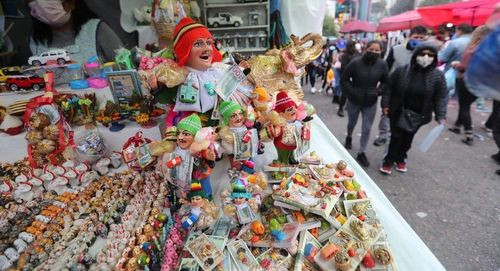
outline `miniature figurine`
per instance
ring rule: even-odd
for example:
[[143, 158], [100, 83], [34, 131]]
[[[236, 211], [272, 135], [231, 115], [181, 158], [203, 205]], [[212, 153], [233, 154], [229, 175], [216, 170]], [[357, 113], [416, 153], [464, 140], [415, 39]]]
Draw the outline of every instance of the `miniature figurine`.
[[192, 227], [195, 226], [196, 229], [206, 229], [214, 223], [213, 210], [210, 205], [210, 203], [206, 199], [206, 195], [202, 188], [201, 184], [195, 181], [191, 182], [191, 189], [187, 196], [190, 202], [189, 207], [190, 214], [183, 218], [182, 227], [187, 230]]
[[207, 149], [195, 154], [191, 153], [190, 148], [194, 141], [195, 135], [201, 128], [201, 121], [197, 114], [193, 114], [179, 121], [177, 128], [177, 145], [174, 152], [165, 153], [160, 161], [160, 168], [164, 173], [165, 178], [175, 187], [177, 197], [186, 198], [186, 195], [190, 188], [191, 181], [196, 180], [200, 182], [204, 191], [208, 198], [212, 198], [212, 193], [210, 181], [211, 171], [215, 164], [216, 155], [213, 150]]
[[[217, 114], [213, 114], [219, 100], [218, 95], [225, 100], [231, 95], [238, 94], [242, 97], [250, 98], [253, 85], [244, 85], [239, 83], [246, 79], [246, 74], [238, 67], [233, 67], [220, 63], [222, 56], [215, 46], [214, 39], [208, 28], [188, 18], [182, 18], [175, 28], [174, 33], [173, 47], [175, 52], [177, 64], [173, 63], [162, 63], [150, 70], [141, 72], [141, 77], [146, 87], [157, 89], [160, 85], [164, 85], [171, 89], [166, 91], [177, 91], [174, 105], [171, 106], [166, 119], [166, 126], [174, 126], [184, 117], [194, 112], [203, 114], [204, 126], [214, 126], [218, 120]], [[222, 80], [235, 73], [239, 73], [238, 80]], [[218, 93], [215, 90], [217, 83], [221, 83]]]
[[286, 120], [286, 124], [275, 129], [274, 140], [274, 144], [278, 153], [278, 158], [276, 164], [279, 166], [286, 166], [292, 164], [298, 164], [299, 155], [293, 154], [298, 148], [302, 148], [307, 144], [310, 139], [310, 127], [303, 122], [310, 119], [305, 119], [301, 122], [298, 118], [297, 104], [288, 96], [286, 92], [280, 91], [277, 96], [275, 107], [275, 110], [279, 113], [282, 118]]
[[220, 130], [219, 134], [222, 140], [222, 146], [226, 153], [231, 154], [229, 158], [232, 168], [243, 171], [249, 174], [254, 174], [254, 164], [252, 160], [257, 154], [258, 144], [258, 133], [256, 129], [245, 126], [246, 118], [242, 109], [238, 103], [231, 101], [225, 101], [221, 103], [219, 110], [225, 126]]
[[247, 192], [246, 183], [241, 179], [236, 179], [232, 184], [232, 191], [230, 195], [231, 202], [227, 202], [227, 198], [223, 198], [228, 194], [227, 190], [222, 193], [223, 201], [227, 204], [224, 207], [224, 213], [238, 220], [240, 224], [246, 224], [251, 222], [255, 219], [258, 212], [259, 204], [260, 199], [253, 198], [251, 194]]

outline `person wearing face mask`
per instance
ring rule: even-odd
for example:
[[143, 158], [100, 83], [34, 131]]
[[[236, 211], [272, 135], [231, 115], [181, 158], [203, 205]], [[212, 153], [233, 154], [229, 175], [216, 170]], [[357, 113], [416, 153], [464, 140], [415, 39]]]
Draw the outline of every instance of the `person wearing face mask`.
[[354, 59], [347, 65], [341, 76], [341, 80], [342, 90], [346, 92], [347, 102], [346, 108], [348, 115], [347, 135], [345, 143], [345, 149], [352, 149], [352, 134], [360, 113], [362, 114], [362, 134], [357, 159], [362, 166], [369, 167], [369, 162], [364, 152], [368, 142], [372, 125], [376, 114], [376, 106], [378, 98], [385, 88], [388, 75], [388, 69], [386, 64], [381, 58], [381, 53], [383, 49], [382, 43], [377, 40], [373, 40], [367, 43], [366, 48], [362, 56]]
[[[426, 37], [427, 31], [425, 27], [421, 26], [417, 26], [411, 29], [408, 42], [404, 44], [397, 45], [391, 48], [386, 58], [386, 62], [391, 73], [398, 68], [405, 65], [409, 64], [413, 51]], [[376, 146], [381, 146], [386, 144], [388, 140], [390, 133], [390, 128], [389, 119], [383, 114], [380, 119], [378, 127], [379, 133], [373, 144]]]
[[[385, 174], [391, 174], [393, 165], [396, 164], [396, 170], [400, 172], [406, 172], [407, 168], [406, 163], [407, 153], [411, 146], [412, 140], [420, 127], [430, 122], [432, 118], [432, 114], [434, 111], [436, 121], [444, 125], [446, 114], [446, 105], [444, 97], [446, 94], [446, 85], [444, 74], [436, 68], [437, 62], [437, 51], [433, 46], [424, 43], [418, 46], [414, 51], [410, 63], [395, 70], [389, 77], [388, 86], [382, 96], [381, 106], [384, 114], [388, 116], [390, 121], [391, 136], [388, 151], [384, 158], [382, 166], [379, 170]], [[405, 116], [412, 116], [410, 121]]]
[[51, 49], [64, 49], [70, 53], [71, 59], [81, 64], [85, 62], [91, 57], [97, 55], [103, 62], [112, 61], [115, 55], [115, 50], [123, 46], [119, 38], [109, 26], [104, 22], [96, 18], [97, 17], [88, 7], [83, 0], [26, 0], [31, 14], [33, 27], [30, 42], [30, 47], [32, 55], [38, 55]]

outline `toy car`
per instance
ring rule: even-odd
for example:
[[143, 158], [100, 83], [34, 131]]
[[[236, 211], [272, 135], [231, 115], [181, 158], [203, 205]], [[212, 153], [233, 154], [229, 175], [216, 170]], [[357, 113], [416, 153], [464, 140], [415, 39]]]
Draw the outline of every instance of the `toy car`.
[[8, 68], [4, 68], [0, 69], [0, 83], [4, 83], [10, 75], [11, 76], [17, 76], [22, 75], [21, 70], [19, 67], [6, 67]]
[[6, 83], [8, 87], [11, 91], [18, 91], [21, 89], [32, 89], [36, 91], [40, 90], [45, 84], [44, 79], [40, 77], [34, 76], [13, 76], [7, 78]]
[[208, 22], [209, 26], [215, 27], [231, 25], [230, 26], [238, 27], [243, 24], [243, 21], [241, 17], [232, 15], [231, 13], [225, 12], [220, 12], [215, 15], [215, 17], [210, 17], [208, 18]]
[[29, 65], [39, 66], [43, 64], [43, 65], [48, 63], [49, 62], [57, 62], [57, 64], [62, 65], [69, 61], [70, 61], [69, 53], [66, 51], [61, 49], [57, 49], [55, 50], [51, 50], [43, 53], [38, 56], [33, 56], [29, 57], [28, 62]]

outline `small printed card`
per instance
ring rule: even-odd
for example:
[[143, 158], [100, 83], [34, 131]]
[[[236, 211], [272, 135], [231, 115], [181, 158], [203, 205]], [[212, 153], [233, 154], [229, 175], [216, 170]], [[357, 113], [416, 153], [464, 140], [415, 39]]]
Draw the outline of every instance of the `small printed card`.
[[222, 250], [218, 248], [214, 242], [205, 234], [202, 234], [192, 240], [187, 245], [188, 250], [204, 271], [209, 271], [214, 269], [218, 264], [222, 262], [223, 258], [223, 254]]
[[238, 270], [241, 271], [247, 271], [260, 270], [259, 265], [257, 261], [254, 257], [244, 241], [240, 239], [238, 240], [233, 240], [227, 244], [227, 248], [231, 256], [235, 262]]

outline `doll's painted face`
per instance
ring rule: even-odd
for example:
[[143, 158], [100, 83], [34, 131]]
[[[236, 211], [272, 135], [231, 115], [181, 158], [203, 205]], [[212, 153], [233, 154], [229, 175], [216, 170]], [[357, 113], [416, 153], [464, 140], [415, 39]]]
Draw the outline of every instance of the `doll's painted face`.
[[234, 202], [236, 205], [240, 205], [243, 204], [246, 200], [246, 198], [240, 197], [238, 198], [236, 198], [235, 197]]
[[213, 46], [214, 42], [212, 38], [198, 38], [193, 44], [187, 60], [186, 62], [186, 66], [202, 71], [206, 70], [211, 67], [212, 62], [213, 58]]
[[201, 207], [203, 203], [202, 198], [203, 197], [197, 196], [193, 196], [190, 201], [191, 201], [191, 206], [194, 207]]
[[229, 119], [229, 127], [233, 128], [237, 128], [243, 126], [244, 122], [244, 116], [242, 110], [238, 110], [232, 114]]
[[292, 122], [296, 120], [297, 118], [297, 107], [295, 106], [291, 106], [293, 107], [286, 108], [284, 112], [280, 113], [281, 116], [286, 119], [287, 122]]
[[185, 130], [180, 130], [178, 135], [177, 138], [177, 145], [182, 149], [188, 149], [194, 141], [194, 135], [193, 135], [189, 132]]

